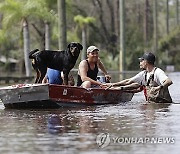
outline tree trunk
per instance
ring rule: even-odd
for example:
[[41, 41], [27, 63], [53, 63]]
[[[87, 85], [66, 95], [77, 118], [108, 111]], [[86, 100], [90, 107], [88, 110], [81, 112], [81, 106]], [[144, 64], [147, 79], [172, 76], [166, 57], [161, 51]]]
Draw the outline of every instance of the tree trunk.
[[81, 55], [81, 60], [87, 59], [86, 58], [86, 47], [87, 49], [86, 44], [86, 28], [84, 28], [86, 27], [82, 28], [82, 41], [83, 49]]
[[144, 45], [147, 46], [148, 44], [148, 25], [149, 17], [148, 19], [149, 15], [149, 1], [147, 0], [145, 0], [144, 11]]
[[169, 34], [169, 0], [166, 0], [166, 33]]
[[113, 5], [113, 1], [107, 0], [106, 1], [106, 2], [108, 6], [110, 14], [111, 24], [111, 29], [110, 34], [109, 38], [110, 36], [109, 43], [109, 50], [111, 50], [113, 57], [114, 59], [116, 56], [118, 51], [116, 47], [117, 46], [116, 42], [117, 43], [118, 36], [116, 32], [115, 31], [115, 9]]
[[[116, 5], [117, 6], [116, 11], [116, 25], [117, 25], [116, 29], [116, 33], [119, 37], [120, 35], [120, 19], [119, 14], [120, 16], [119, 11], [119, 0], [117, 0]], [[118, 40], [119, 42], [119, 39]]]
[[32, 69], [30, 60], [28, 54], [30, 51], [30, 41], [29, 32], [28, 23], [25, 18], [23, 21], [23, 33], [24, 47], [24, 54], [25, 64], [26, 76], [32, 76]]
[[179, 25], [179, 0], [176, 0], [176, 24]]
[[125, 0], [118, 0], [120, 1], [119, 3], [120, 7], [119, 5], [120, 13], [119, 11], [120, 15], [120, 45], [119, 60], [119, 71], [123, 74], [120, 76], [120, 80], [122, 80], [124, 77], [123, 72], [125, 69]]
[[115, 31], [115, 22], [114, 9], [112, 3], [114, 1], [106, 0], [107, 4], [109, 8], [110, 15], [111, 23], [111, 31], [114, 35]]
[[65, 0], [57, 0], [58, 8], [58, 19], [59, 35], [59, 41], [58, 39], [59, 45], [59, 50], [65, 50], [66, 48], [66, 43], [67, 45], [66, 38], [66, 7]]
[[154, 33], [154, 52], [156, 52], [158, 47], [158, 39], [157, 35], [158, 37], [157, 32], [157, 0], [153, 0], [153, 19], [154, 31], [153, 35]]
[[45, 49], [48, 50], [50, 49], [50, 24], [47, 22], [45, 22]]
[[104, 13], [103, 10], [102, 1], [98, 0], [93, 0], [95, 8], [96, 7], [97, 7], [99, 18], [101, 25], [102, 29], [104, 36], [103, 34], [104, 38], [105, 44], [108, 44], [109, 43], [109, 39], [110, 37], [105, 23], [103, 17]]
[[0, 29], [2, 29], [2, 23], [3, 15], [4, 14], [0, 13]]

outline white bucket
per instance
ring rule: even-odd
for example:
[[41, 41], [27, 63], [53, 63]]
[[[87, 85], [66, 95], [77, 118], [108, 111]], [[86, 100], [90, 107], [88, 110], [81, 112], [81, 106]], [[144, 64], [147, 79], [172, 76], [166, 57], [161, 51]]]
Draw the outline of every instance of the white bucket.
[[106, 83], [106, 79], [105, 76], [97, 76], [97, 81], [98, 81], [102, 83]]

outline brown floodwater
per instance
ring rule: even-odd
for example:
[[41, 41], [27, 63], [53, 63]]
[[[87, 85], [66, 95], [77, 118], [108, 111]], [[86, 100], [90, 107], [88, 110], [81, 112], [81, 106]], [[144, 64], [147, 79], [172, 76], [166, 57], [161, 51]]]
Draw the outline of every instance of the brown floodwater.
[[160, 153], [179, 153], [180, 149], [180, 119], [179, 121], [180, 113], [180, 73], [170, 73], [169, 77], [173, 80], [174, 84], [169, 89], [174, 102], [173, 104], [149, 104], [144, 101], [144, 97], [142, 93], [135, 94], [131, 102], [129, 102], [113, 105], [92, 106], [72, 108], [65, 108], [40, 110], [38, 109], [33, 110], [27, 109], [28, 110], [5, 109], [2, 103], [0, 103], [0, 154], [34, 154], [38, 153], [49, 154], [69, 153], [67, 154], [92, 153], [106, 154], [113, 153], [131, 154], [133, 153], [137, 154], [141, 153], [145, 154]]

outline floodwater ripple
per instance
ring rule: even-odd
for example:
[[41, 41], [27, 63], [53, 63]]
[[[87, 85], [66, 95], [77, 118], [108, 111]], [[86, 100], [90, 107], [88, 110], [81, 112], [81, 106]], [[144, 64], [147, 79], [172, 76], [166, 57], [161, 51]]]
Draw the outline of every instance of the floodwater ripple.
[[[174, 102], [173, 104], [149, 104], [144, 101], [144, 97], [142, 93], [135, 94], [131, 102], [127, 102], [122, 104], [95, 106], [90, 106], [78, 108], [65, 108], [45, 110], [28, 110], [6, 109], [0, 103], [0, 141], [0, 154], [23, 153], [27, 154], [50, 153], [109, 153], [154, 153], [178, 153], [180, 149], [180, 119], [179, 121], [180, 113], [180, 97], [179, 93], [180, 81], [179, 83], [180, 73], [170, 73], [169, 76], [173, 80], [174, 84], [169, 88]], [[170, 139], [171, 143], [162, 143], [165, 139]], [[156, 138], [159, 142], [153, 143], [149, 141]], [[131, 139], [132, 142], [125, 142], [125, 139]], [[98, 136], [101, 139], [97, 143]]]

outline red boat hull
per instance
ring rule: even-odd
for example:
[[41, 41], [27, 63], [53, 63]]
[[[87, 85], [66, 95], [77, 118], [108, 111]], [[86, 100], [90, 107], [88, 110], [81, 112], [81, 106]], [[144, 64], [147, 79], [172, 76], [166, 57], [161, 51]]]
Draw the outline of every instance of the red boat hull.
[[63, 106], [75, 106], [90, 105], [111, 104], [115, 104], [123, 102], [127, 102], [131, 100], [134, 94], [134, 93], [126, 91], [114, 90], [109, 90], [93, 88], [94, 89], [87, 89], [79, 87], [66, 86], [60, 85], [38, 84], [26, 84], [24, 85], [20, 85], [10, 86], [2, 88], [0, 88], [0, 97], [3, 103], [6, 108], [57, 108]]
[[55, 101], [59, 102], [58, 101], [75, 103], [92, 104], [104, 104], [117, 103], [129, 101], [132, 99], [133, 94], [129, 92], [125, 92], [117, 90], [108, 90], [92, 88], [93, 89], [88, 89], [77, 87], [69, 87], [63, 86], [63, 89], [62, 86], [54, 85], [50, 85], [49, 88], [49, 95], [51, 99], [51, 100]]

